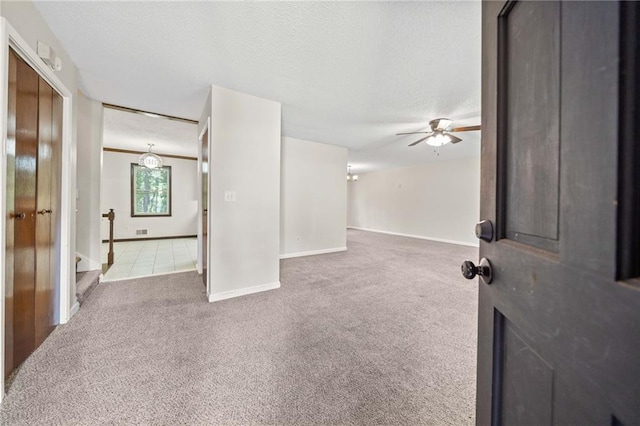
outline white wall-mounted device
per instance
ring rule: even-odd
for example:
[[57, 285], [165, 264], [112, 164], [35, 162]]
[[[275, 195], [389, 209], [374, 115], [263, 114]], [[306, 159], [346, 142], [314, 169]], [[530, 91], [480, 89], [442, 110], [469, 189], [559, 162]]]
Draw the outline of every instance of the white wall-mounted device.
[[62, 71], [62, 62], [60, 58], [56, 56], [54, 50], [48, 45], [39, 41], [37, 43], [37, 54], [52, 70], [57, 71]]

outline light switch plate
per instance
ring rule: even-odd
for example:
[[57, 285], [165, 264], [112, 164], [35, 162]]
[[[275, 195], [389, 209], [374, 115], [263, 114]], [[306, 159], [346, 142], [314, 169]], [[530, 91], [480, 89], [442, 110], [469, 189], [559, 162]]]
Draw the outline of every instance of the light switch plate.
[[236, 196], [235, 191], [225, 191], [224, 194], [224, 201], [227, 202], [235, 202], [236, 200]]

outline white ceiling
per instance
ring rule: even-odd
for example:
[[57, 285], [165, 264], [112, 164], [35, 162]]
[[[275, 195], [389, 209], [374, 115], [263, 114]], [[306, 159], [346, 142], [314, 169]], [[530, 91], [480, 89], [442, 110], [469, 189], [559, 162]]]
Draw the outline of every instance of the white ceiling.
[[159, 154], [169, 154], [193, 157], [197, 157], [198, 153], [197, 137], [197, 124], [160, 117], [152, 117], [147, 115], [108, 108], [104, 108], [103, 129], [103, 147], [140, 151], [147, 151], [149, 142], [153, 144], [152, 151]]
[[348, 147], [355, 172], [379, 168], [475, 155], [479, 153], [479, 132], [462, 134], [463, 143], [442, 147], [438, 158], [423, 144], [410, 149], [406, 146], [416, 139], [410, 136], [398, 137], [394, 133], [425, 129], [430, 118], [443, 117], [479, 124], [480, 102], [481, 5], [480, 1], [468, 2], [104, 2], [82, 1], [78, 2], [37, 2], [36, 6], [79, 68], [82, 88], [90, 97], [108, 103], [198, 120], [211, 84], [282, 102], [283, 135]]

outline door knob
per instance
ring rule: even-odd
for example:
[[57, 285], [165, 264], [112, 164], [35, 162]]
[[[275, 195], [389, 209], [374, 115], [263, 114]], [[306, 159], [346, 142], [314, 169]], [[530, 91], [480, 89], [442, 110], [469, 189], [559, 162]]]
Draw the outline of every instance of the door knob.
[[45, 209], [41, 209], [43, 210], [39, 210], [38, 209], [37, 214], [42, 215], [43, 215], [47, 213], [47, 210]]
[[25, 219], [26, 217], [26, 213], [22, 212], [23, 213], [11, 213], [9, 214], [10, 218], [17, 219]]
[[476, 277], [476, 275], [480, 277], [485, 284], [490, 284], [492, 280], [492, 269], [491, 264], [488, 259], [482, 258], [479, 265], [477, 267], [471, 260], [467, 260], [462, 263], [461, 270], [463, 276], [467, 279], [472, 279]]
[[493, 225], [491, 221], [487, 220], [483, 220], [475, 225], [475, 234], [477, 238], [489, 242], [491, 242], [493, 238]]

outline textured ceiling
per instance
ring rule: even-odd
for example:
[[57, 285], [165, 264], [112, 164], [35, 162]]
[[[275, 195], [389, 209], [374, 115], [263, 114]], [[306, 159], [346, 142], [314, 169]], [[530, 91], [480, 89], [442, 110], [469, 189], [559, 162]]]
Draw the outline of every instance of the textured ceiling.
[[210, 85], [214, 84], [283, 103], [283, 135], [348, 147], [355, 171], [365, 171], [373, 164], [378, 168], [479, 154], [479, 139], [474, 135], [465, 134], [463, 143], [441, 148], [439, 158], [424, 146], [406, 148], [413, 138], [393, 136], [397, 132], [424, 129], [429, 119], [444, 116], [455, 120], [471, 118], [476, 125], [480, 114], [481, 2], [239, 2], [37, 2], [36, 6], [79, 68], [83, 90], [92, 98], [108, 103], [193, 119], [199, 118]]
[[197, 157], [198, 153], [197, 137], [198, 137], [196, 124], [173, 120], [161, 117], [151, 117], [146, 115], [109, 108], [104, 108], [103, 131], [103, 147], [140, 151], [147, 151], [149, 142], [153, 144], [152, 151], [159, 154], [169, 154], [193, 157]]

